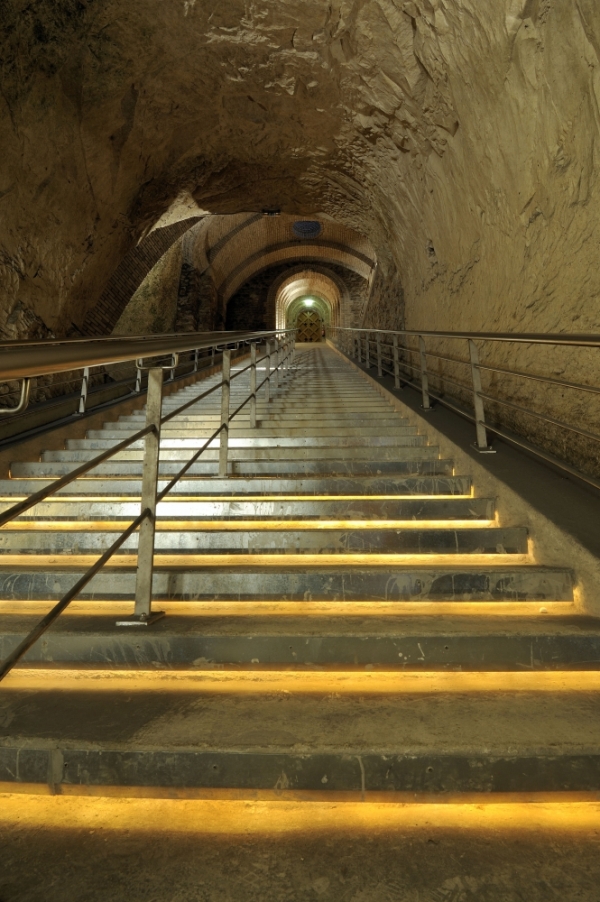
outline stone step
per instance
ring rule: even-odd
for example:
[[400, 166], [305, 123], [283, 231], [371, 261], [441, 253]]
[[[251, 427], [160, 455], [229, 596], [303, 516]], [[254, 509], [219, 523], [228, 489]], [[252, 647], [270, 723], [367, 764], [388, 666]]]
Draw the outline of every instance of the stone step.
[[[229, 461], [228, 470], [231, 475], [248, 476], [309, 475], [332, 476], [408, 476], [453, 475], [453, 461], [436, 459], [437, 449], [424, 448], [420, 449], [405, 449], [400, 460], [389, 461], [331, 460], [297, 460]], [[60, 477], [70, 474], [75, 468], [72, 462], [18, 462], [11, 464], [11, 477], [16, 478], [28, 478], [39, 479]], [[142, 462], [116, 460], [104, 463], [93, 468], [88, 475], [106, 477], [141, 477]], [[218, 461], [196, 462], [187, 472], [187, 476], [218, 476]], [[180, 472], [182, 464], [177, 462], [160, 461], [159, 476], [175, 476]]]
[[[600, 620], [578, 616], [551, 616], [494, 618], [454, 616], [408, 618], [401, 616], [360, 617], [296, 616], [234, 616], [197, 615], [174, 612], [171, 604], [168, 614], [140, 637], [139, 632], [116, 626], [124, 611], [106, 603], [102, 613], [74, 614], [60, 620], [45, 638], [30, 649], [23, 662], [100, 665], [104, 668], [148, 666], [164, 668], [225, 666], [263, 668], [269, 666], [315, 669], [348, 667], [391, 670], [480, 670], [525, 671], [573, 668], [600, 670]], [[19, 614], [3, 615], [0, 633], [0, 659], [6, 657], [36, 623], [40, 616], [27, 613], [27, 605]]]
[[[439, 457], [439, 447], [427, 446], [425, 436], [405, 436], [390, 446], [382, 445], [366, 446], [341, 444], [337, 446], [326, 446], [318, 448], [318, 456], [321, 461], [330, 460], [340, 461], [353, 460], [386, 461], [395, 460], [400, 457], [406, 460], [415, 459], [430, 459]], [[238, 443], [230, 445], [228, 457], [232, 461], [311, 461], [315, 454], [315, 449], [310, 447], [273, 444], [265, 446], [245, 446]], [[64, 462], [78, 464], [91, 460], [98, 456], [98, 449], [81, 450], [44, 451], [41, 456], [42, 462]], [[200, 439], [195, 444], [187, 448], [171, 448], [161, 447], [160, 459], [164, 461], [188, 461], [194, 452], [203, 446]], [[143, 461], [145, 453], [143, 447], [135, 450], [130, 447], [112, 456], [111, 461]], [[219, 457], [218, 441], [203, 452], [201, 461], [218, 461]]]
[[[187, 474], [169, 493], [169, 498], [187, 496], [237, 496], [258, 495], [277, 496], [281, 495], [304, 496], [391, 496], [395, 497], [426, 496], [470, 496], [472, 492], [472, 482], [469, 476], [440, 475], [398, 476], [391, 475], [379, 476], [329, 476], [276, 478], [246, 477], [234, 476], [229, 478], [207, 477], [188, 478]], [[113, 479], [99, 478], [79, 479], [56, 492], [59, 497], [90, 495], [127, 497], [131, 495], [139, 497], [141, 493], [141, 479]], [[13, 479], [0, 480], [0, 498], [29, 495], [52, 484], [52, 479], [16, 477], [13, 472]], [[166, 480], [158, 480], [159, 492], [168, 484]], [[451, 474], [451, 465], [447, 468]]]
[[[155, 602], [226, 601], [289, 601], [303, 603], [312, 601], [361, 603], [366, 601], [398, 603], [400, 610], [405, 602], [439, 603], [444, 602], [530, 603], [563, 602], [572, 604], [574, 595], [574, 575], [569, 569], [541, 567], [529, 564], [509, 565], [490, 562], [457, 566], [444, 563], [423, 564], [386, 562], [384, 567], [362, 562], [347, 566], [310, 561], [299, 566], [284, 565], [276, 555], [268, 566], [257, 566], [239, 561], [234, 568], [225, 563], [195, 563], [192, 568], [182, 555], [179, 566], [171, 561], [164, 565], [158, 560], [153, 579], [153, 597]], [[58, 600], [67, 593], [83, 573], [82, 565], [66, 568], [60, 559], [47, 572], [32, 569], [30, 559], [21, 568], [2, 564], [0, 559], [0, 598], [7, 600]], [[110, 563], [77, 596], [84, 600], [118, 600], [134, 598], [136, 559], [130, 565], [122, 568]]]
[[[333, 412], [326, 416], [318, 416], [301, 410], [297, 413], [276, 413], [270, 407], [262, 411], [257, 411], [257, 421], [264, 426], [271, 425], [275, 428], [321, 428], [328, 426], [360, 428], [355, 418], [349, 415], [338, 415]], [[406, 418], [394, 416], [393, 411], [380, 415], [371, 415], [366, 410], [361, 416], [361, 421], [368, 428], [394, 428], [411, 425]], [[190, 409], [177, 414], [167, 423], [183, 425], [187, 424], [196, 425], [206, 422], [218, 424], [221, 416], [220, 411], [210, 411], [194, 412]], [[129, 428], [133, 431], [142, 427], [145, 422], [145, 413], [136, 417], [106, 422], [106, 428]], [[243, 408], [236, 416], [233, 422], [249, 425], [250, 411]]]
[[[159, 503], [156, 514], [159, 519], [190, 521], [257, 518], [264, 520], [302, 520], [308, 518], [318, 520], [342, 519], [346, 520], [429, 521], [493, 521], [495, 514], [495, 499], [477, 498], [435, 499], [390, 499], [380, 500], [368, 498], [350, 500], [312, 499], [295, 500], [289, 499], [261, 500], [260, 496], [253, 500], [196, 501], [192, 500], [164, 501]], [[101, 501], [52, 500], [40, 503], [12, 523], [41, 519], [55, 522], [62, 520], [87, 520], [92, 521], [134, 519], [140, 512], [140, 501], [125, 502], [107, 498]], [[0, 501], [0, 511], [6, 510], [11, 504]]]
[[[248, 529], [245, 520], [242, 528], [237, 524], [220, 521], [217, 528], [208, 529], [206, 524], [198, 524], [198, 529], [166, 531], [159, 526], [156, 532], [154, 546], [157, 553], [230, 554], [243, 554], [380, 555], [526, 555], [528, 550], [527, 529], [520, 527], [504, 528], [475, 526], [458, 529], [450, 524], [446, 528], [428, 529], [419, 527], [376, 529], [368, 520], [362, 529], [314, 528], [311, 521], [306, 522], [303, 529], [292, 528], [281, 529], [278, 524], [264, 523], [265, 529]], [[16, 532], [8, 526], [0, 530], [0, 555], [71, 554], [104, 553], [116, 539], [115, 532], [74, 531], [70, 532], [31, 529]], [[124, 554], [138, 547], [138, 535], [134, 534], [127, 539], [116, 554]]]
[[371, 792], [511, 792], [598, 791], [600, 787], [600, 721], [594, 716], [600, 679], [597, 672], [471, 673], [331, 673], [144, 671], [37, 671], [33, 669], [13, 672], [0, 701], [0, 782], [49, 785], [54, 793], [62, 786], [169, 787], [184, 795], [186, 789], [269, 790]]
[[[328, 436], [317, 436], [307, 433], [303, 435], [291, 435], [275, 432], [271, 435], [266, 435], [264, 430], [244, 430], [242, 435], [239, 430], [229, 429], [229, 447], [234, 448], [351, 448], [398, 446], [407, 445], [407, 439], [421, 439], [423, 444], [427, 444], [425, 436], [417, 435], [416, 429], [391, 432], [386, 435], [363, 436], [358, 429], [353, 434], [346, 430], [346, 435], [342, 436], [333, 432]], [[176, 429], [165, 429], [161, 431], [161, 447], [170, 448], [196, 448], [200, 439], [208, 439], [215, 431], [212, 426], [208, 428]], [[112, 448], [126, 437], [126, 433], [114, 429], [103, 431], [95, 430], [84, 439], [67, 439], [65, 445], [66, 451]], [[141, 439], [128, 446], [134, 449], [143, 448], [145, 440]], [[219, 439], [214, 439], [217, 446]]]

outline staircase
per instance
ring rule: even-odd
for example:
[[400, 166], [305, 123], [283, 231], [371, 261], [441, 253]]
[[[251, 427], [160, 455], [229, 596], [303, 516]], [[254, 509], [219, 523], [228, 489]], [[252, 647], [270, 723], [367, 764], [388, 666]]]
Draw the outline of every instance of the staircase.
[[[230, 429], [230, 475], [218, 478], [218, 447], [209, 449], [159, 507], [153, 603], [168, 615], [150, 628], [118, 628], [116, 621], [133, 610], [137, 536], [133, 536], [0, 687], [0, 783], [74, 792], [280, 797], [372, 798], [376, 793], [435, 793], [588, 791], [600, 788], [599, 662], [600, 624], [576, 612], [572, 572], [538, 565], [530, 557], [526, 529], [497, 523], [494, 498], [479, 497], [467, 474], [460, 474], [339, 354], [322, 344], [298, 346], [294, 369], [267, 402], [259, 395], [257, 430], [243, 410]], [[143, 447], [139, 442], [0, 531], [0, 657], [4, 657], [139, 512]], [[145, 412], [139, 410], [31, 463], [14, 463], [10, 480], [0, 482], [1, 510], [141, 428]], [[160, 482], [163, 486], [219, 424], [219, 392], [170, 422], [162, 432]], [[164, 409], [174, 409], [199, 390], [192, 385], [165, 398]], [[232, 382], [232, 407], [248, 396], [245, 376]]]

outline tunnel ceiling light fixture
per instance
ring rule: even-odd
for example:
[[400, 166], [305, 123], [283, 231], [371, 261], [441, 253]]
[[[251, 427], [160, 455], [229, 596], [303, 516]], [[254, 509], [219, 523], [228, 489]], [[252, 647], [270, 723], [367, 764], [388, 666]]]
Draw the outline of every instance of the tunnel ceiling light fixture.
[[314, 239], [320, 236], [322, 229], [321, 223], [317, 221], [307, 220], [301, 220], [295, 222], [292, 227], [293, 232], [296, 237], [303, 239]]
[[310, 307], [312, 307], [314, 304], [314, 299], [312, 298], [306, 298], [304, 302], [305, 306]]

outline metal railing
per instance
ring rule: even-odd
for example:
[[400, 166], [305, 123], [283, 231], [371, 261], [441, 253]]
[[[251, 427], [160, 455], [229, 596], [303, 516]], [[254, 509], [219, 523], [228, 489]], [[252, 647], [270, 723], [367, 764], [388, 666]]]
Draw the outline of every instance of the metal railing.
[[[146, 370], [148, 374], [146, 421], [144, 428], [22, 501], [0, 514], [0, 528], [138, 441], [144, 439], [140, 514], [121, 533], [105, 552], [0, 665], [0, 682], [93, 578], [115, 554], [132, 534], [139, 530], [134, 611], [132, 617], [116, 621], [120, 626], [148, 626], [165, 613], [152, 610], [152, 586], [157, 506], [198, 460], [215, 439], [219, 438], [218, 475], [227, 476], [229, 451], [229, 423], [249, 404], [250, 428], [257, 427], [256, 406], [258, 392], [264, 387], [265, 401], [270, 402], [272, 392], [289, 373], [294, 362], [295, 330], [274, 332], [250, 333], [212, 333], [210, 338], [205, 335], [170, 336], [163, 339], [148, 338], [93, 340], [88, 352], [83, 342], [13, 344], [2, 358], [0, 380], [17, 376], [25, 384], [35, 375], [81, 368], [86, 369], [104, 355], [105, 361], [136, 361], [138, 372]], [[218, 390], [221, 390], [220, 425], [162, 490], [158, 491], [161, 427]], [[208, 349], [222, 353], [222, 380], [163, 416], [162, 412], [164, 373], [173, 369], [173, 358], [167, 364], [144, 366], [143, 359], [192, 350], [197, 361], [199, 351]], [[231, 412], [231, 382], [248, 371], [250, 384], [248, 396]], [[249, 345], [250, 363], [231, 374], [231, 344], [237, 348], [242, 344]], [[267, 375], [257, 385], [257, 365], [263, 363]], [[98, 347], [106, 341], [113, 342], [107, 350], [100, 352]], [[257, 350], [264, 345], [264, 356], [257, 357]]]
[[[493, 374], [545, 385], [550, 388], [600, 396], [600, 387], [499, 365], [492, 359], [482, 359], [482, 349], [488, 342], [494, 346], [521, 346], [528, 351], [534, 346], [600, 349], [600, 336], [591, 334], [482, 333], [438, 331], [354, 329], [334, 327], [328, 330], [333, 343], [351, 358], [369, 368], [376, 367], [378, 376], [388, 375], [393, 377], [396, 390], [410, 385], [421, 393], [423, 411], [430, 411], [434, 400], [473, 422], [475, 426], [475, 448], [481, 453], [496, 453], [490, 444], [489, 435], [496, 435], [511, 442], [591, 486], [600, 490], [600, 480], [575, 467], [555, 453], [551, 453], [529, 441], [502, 423], [489, 417], [488, 409], [509, 410], [526, 423], [528, 418], [544, 423], [566, 435], [576, 436], [592, 443], [600, 443], [600, 434], [586, 428], [580, 423], [567, 422], [560, 417], [525, 405], [483, 386], [482, 375]], [[435, 345], [437, 341], [445, 351], [447, 343], [456, 348], [456, 352], [441, 352]], [[598, 449], [594, 446], [594, 457]]]
[[214, 342], [219, 338], [229, 344], [237, 337], [248, 333], [197, 333], [196, 341], [202, 338], [198, 347], [190, 347], [190, 332], [171, 336], [135, 336], [47, 341], [7, 342], [0, 345], [0, 384], [3, 388], [0, 397], [0, 447], [15, 443], [33, 434], [67, 424], [87, 414], [99, 412], [147, 390], [147, 370], [133, 361], [163, 353], [170, 362], [168, 383], [190, 376], [206, 367], [213, 366], [218, 359]]

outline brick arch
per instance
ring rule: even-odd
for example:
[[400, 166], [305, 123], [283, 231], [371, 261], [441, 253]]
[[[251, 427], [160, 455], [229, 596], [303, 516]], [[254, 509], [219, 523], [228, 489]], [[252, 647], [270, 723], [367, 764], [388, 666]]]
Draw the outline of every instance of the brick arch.
[[82, 334], [87, 336], [106, 335], [111, 334], [127, 304], [148, 274], [158, 261], [180, 237], [204, 217], [196, 216], [179, 221], [171, 225], [155, 229], [125, 256], [111, 276], [96, 305], [86, 316], [81, 330]]

